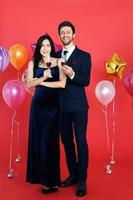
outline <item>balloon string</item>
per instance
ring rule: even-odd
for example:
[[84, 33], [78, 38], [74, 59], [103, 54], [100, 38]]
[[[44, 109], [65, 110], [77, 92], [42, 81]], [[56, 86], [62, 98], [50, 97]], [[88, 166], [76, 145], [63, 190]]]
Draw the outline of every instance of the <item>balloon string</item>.
[[20, 155], [20, 123], [16, 120], [14, 120], [14, 122], [17, 126], [17, 143], [18, 151], [18, 155]]
[[13, 169], [12, 168], [12, 154], [13, 150], [12, 152], [13, 148], [13, 140], [14, 126], [14, 121], [16, 114], [16, 112], [15, 109], [12, 115], [11, 126], [10, 139], [10, 146], [9, 159], [9, 170]]
[[105, 119], [106, 131], [107, 141], [108, 153], [109, 155], [109, 142], [110, 144], [109, 139], [109, 134], [108, 121], [107, 110], [107, 106], [109, 105], [105, 105], [105, 109], [102, 109], [105, 115]]
[[[115, 101], [113, 98], [113, 132], [112, 145], [112, 152], [111, 159], [114, 160], [115, 144], [115, 122], [114, 118], [115, 112]], [[114, 85], [115, 87], [115, 77], [113, 80]]]
[[20, 160], [20, 123], [15, 119], [16, 115], [16, 110], [14, 110], [12, 115], [11, 126], [10, 141], [10, 150], [9, 155], [10, 153], [9, 158], [9, 170], [13, 169], [12, 168], [12, 164], [13, 150], [13, 141], [14, 127], [15, 123], [17, 126], [17, 141], [18, 155]]
[[17, 79], [20, 80], [19, 75], [19, 71], [17, 71]]

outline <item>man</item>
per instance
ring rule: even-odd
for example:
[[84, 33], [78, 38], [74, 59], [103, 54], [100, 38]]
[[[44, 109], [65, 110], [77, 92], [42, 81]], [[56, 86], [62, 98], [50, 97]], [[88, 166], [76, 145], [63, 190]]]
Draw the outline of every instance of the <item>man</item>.
[[66, 88], [60, 90], [61, 102], [61, 135], [62, 141], [64, 145], [66, 155], [66, 159], [68, 168], [70, 175], [66, 180], [62, 181], [61, 186], [64, 187], [72, 185], [77, 184], [76, 193], [74, 193], [78, 196], [84, 196], [87, 192], [86, 180], [87, 180], [88, 156], [88, 147], [86, 137], [86, 133], [88, 117], [88, 104], [86, 96], [84, 87], [89, 85], [90, 81], [91, 61], [90, 54], [81, 50], [77, 48], [74, 43], [75, 33], [75, 28], [72, 23], [68, 21], [65, 21], [58, 25], [58, 32], [63, 45], [63, 49], [57, 53], [57, 57], [62, 57], [62, 68], [67, 76], [67, 81]]

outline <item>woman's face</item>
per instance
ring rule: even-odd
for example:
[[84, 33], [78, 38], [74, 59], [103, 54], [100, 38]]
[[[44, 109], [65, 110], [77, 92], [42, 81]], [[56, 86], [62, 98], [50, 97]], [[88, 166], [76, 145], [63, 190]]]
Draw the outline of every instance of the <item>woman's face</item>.
[[51, 49], [50, 43], [48, 39], [44, 39], [46, 40], [43, 40], [42, 45], [40, 49], [40, 51], [41, 55], [46, 57], [46, 56], [50, 55]]

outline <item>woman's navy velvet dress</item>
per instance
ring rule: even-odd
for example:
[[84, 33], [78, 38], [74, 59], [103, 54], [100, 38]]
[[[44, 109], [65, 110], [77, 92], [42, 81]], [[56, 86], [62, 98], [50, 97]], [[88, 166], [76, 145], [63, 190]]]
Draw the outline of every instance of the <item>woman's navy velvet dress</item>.
[[[27, 172], [27, 179], [26, 177], [27, 182], [45, 185], [48, 186], [55, 186], [60, 184], [60, 178], [59, 155], [59, 90], [56, 88], [49, 88], [44, 86], [38, 85], [36, 87], [34, 95], [32, 99], [31, 106], [30, 114], [29, 135], [28, 153]], [[48, 78], [46, 81], [59, 81], [59, 71], [58, 66], [53, 66], [55, 67], [51, 67], [52, 78]], [[43, 72], [48, 68], [37, 67], [34, 73], [34, 77], [39, 77], [43, 76]]]

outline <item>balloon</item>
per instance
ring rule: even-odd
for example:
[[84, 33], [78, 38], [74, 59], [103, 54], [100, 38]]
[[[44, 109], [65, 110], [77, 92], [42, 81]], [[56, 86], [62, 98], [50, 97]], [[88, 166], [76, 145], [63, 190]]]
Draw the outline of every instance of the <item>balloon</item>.
[[6, 103], [9, 107], [14, 109], [18, 108], [23, 101], [25, 97], [26, 92], [25, 91], [24, 86], [22, 82], [17, 80], [11, 80], [7, 82], [6, 82], [4, 86], [2, 91], [3, 97]]
[[1, 47], [0, 48], [0, 72], [3, 72], [7, 67], [9, 63], [9, 53], [8, 52], [5, 48]]
[[60, 51], [62, 48], [62, 46], [58, 44], [54, 43], [55, 51], [56, 52]]
[[[54, 43], [55, 51], [56, 52], [57, 52], [62, 49], [62, 46], [58, 44]], [[32, 43], [34, 44], [31, 44], [31, 49], [34, 51], [36, 47], [36, 43]]]
[[34, 51], [36, 47], [36, 43], [32, 43], [34, 44], [31, 44], [31, 49]]
[[101, 81], [96, 85], [95, 92], [97, 99], [104, 105], [106, 105], [112, 101], [115, 95], [115, 88], [112, 82], [106, 80], [102, 80], [104, 81]]
[[16, 44], [14, 45], [9, 49], [10, 61], [14, 68], [17, 68], [15, 69], [19, 70], [25, 65], [28, 60], [28, 51], [23, 45], [19, 44]]
[[105, 65], [107, 73], [109, 74], [113, 74], [117, 76], [122, 80], [124, 68], [125, 68], [126, 63], [122, 61], [121, 60], [118, 56], [117, 54], [113, 54], [112, 58], [108, 61], [107, 61]]
[[34, 87], [30, 88], [28, 88], [26, 84], [27, 82], [27, 69], [23, 72], [22, 77], [21, 79], [24, 85], [25, 89], [29, 94], [34, 95], [34, 92], [35, 88]]
[[133, 96], [133, 69], [132, 69], [128, 71], [127, 71], [124, 76], [123, 81], [124, 86], [127, 91], [129, 94], [129, 95]]

